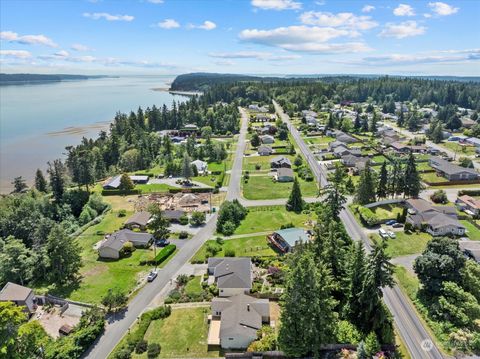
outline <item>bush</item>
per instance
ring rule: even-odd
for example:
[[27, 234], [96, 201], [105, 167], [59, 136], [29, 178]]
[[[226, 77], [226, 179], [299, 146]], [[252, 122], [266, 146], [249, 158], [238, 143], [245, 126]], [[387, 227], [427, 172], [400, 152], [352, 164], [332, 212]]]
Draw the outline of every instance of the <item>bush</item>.
[[234, 223], [230, 221], [227, 221], [223, 224], [222, 229], [222, 233], [227, 236], [231, 236], [235, 231], [236, 227]]
[[124, 209], [120, 209], [122, 210], [119, 210], [118, 215], [118, 217], [125, 217], [127, 213], [128, 212]]
[[140, 340], [137, 344], [135, 348], [135, 351], [137, 354], [141, 354], [147, 351], [148, 346], [148, 342], [145, 340]]
[[376, 225], [380, 223], [380, 219], [368, 208], [362, 206], [358, 206], [357, 209], [358, 212], [362, 221], [363, 222], [368, 226], [372, 226]]
[[153, 260], [152, 262], [154, 262], [152, 264], [156, 263], [157, 265], [161, 263], [171, 255], [176, 249], [176, 245], [172, 244], [169, 244], [161, 250]]
[[255, 166], [256, 171], [257, 170], [260, 170], [261, 168], [261, 164], [257, 163]]
[[443, 190], [437, 190], [430, 196], [431, 200], [435, 203], [440, 203], [444, 204], [448, 202], [447, 196], [445, 191]]
[[124, 348], [120, 350], [114, 355], [114, 359], [130, 359], [131, 357], [131, 352], [128, 348]]
[[191, 214], [190, 223], [193, 226], [199, 226], [205, 223], [206, 219], [206, 214], [203, 212], [196, 211]]
[[189, 219], [187, 215], [184, 215], [179, 218], [179, 223], [182, 225], [187, 225], [189, 223]]
[[102, 196], [106, 196], [121, 195], [125, 196], [126, 195], [137, 195], [141, 193], [142, 192], [138, 189], [126, 190], [122, 190], [116, 189], [114, 190], [102, 190]]
[[206, 256], [208, 257], [212, 257], [216, 255], [216, 254], [222, 250], [221, 246], [216, 243], [211, 243], [210, 241], [207, 245], [206, 250]]
[[148, 345], [147, 353], [147, 357], [150, 359], [158, 358], [159, 355], [161, 350], [161, 346], [159, 344], [155, 343], [152, 343]]
[[187, 234], [189, 233], [185, 231], [181, 231], [179, 234], [179, 239], [187, 239], [189, 234]]
[[124, 243], [121, 250], [121, 254], [122, 256], [131, 254], [134, 250], [135, 252], [135, 247], [134, 247], [132, 242], [128, 241]]
[[183, 286], [187, 284], [189, 280], [189, 278], [186, 274], [182, 274], [177, 277], [177, 280], [176, 280], [179, 286]]
[[225, 249], [225, 257], [235, 257], [236, 253], [235, 254], [235, 250], [231, 249], [227, 249], [226, 251]]
[[288, 223], [281, 225], [281, 228], [279, 229], [286, 229], [295, 227], [293, 223], [291, 222], [289, 223]]

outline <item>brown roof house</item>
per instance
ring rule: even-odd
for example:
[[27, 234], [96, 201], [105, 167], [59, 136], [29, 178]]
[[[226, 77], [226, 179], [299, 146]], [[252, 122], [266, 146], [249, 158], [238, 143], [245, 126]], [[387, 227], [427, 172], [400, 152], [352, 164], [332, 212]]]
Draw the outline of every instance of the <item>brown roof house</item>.
[[219, 346], [223, 349], [246, 349], [257, 337], [257, 331], [265, 324], [270, 324], [270, 307], [268, 299], [259, 299], [243, 294], [238, 294], [227, 298], [221, 297], [214, 298], [211, 305], [212, 313], [208, 336], [208, 344], [211, 349]]
[[13, 302], [15, 305], [24, 307], [24, 311], [30, 314], [36, 311], [36, 306], [35, 301], [35, 296], [32, 289], [11, 282], [7, 282], [7, 283], [0, 292], [0, 302]]
[[463, 196], [458, 197], [455, 203], [457, 207], [458, 208], [463, 211], [467, 212], [467, 210], [471, 214], [475, 216], [480, 214], [480, 200], [478, 200], [472, 197], [467, 195], [463, 195]]
[[131, 229], [135, 228], [139, 228], [143, 230], [147, 227], [147, 225], [151, 218], [151, 213], [146, 211], [142, 211], [136, 213], [129, 218], [125, 223], [125, 227]]
[[411, 224], [415, 228], [423, 228], [433, 236], [438, 236], [453, 235], [460, 236], [465, 234], [465, 227], [458, 221], [455, 207], [445, 206], [434, 206], [425, 200], [421, 199], [410, 199], [405, 202], [408, 209], [408, 214], [406, 221]]
[[153, 240], [153, 235], [148, 233], [136, 232], [132, 231], [128, 229], [123, 229], [109, 235], [101, 244], [98, 249], [98, 255], [103, 258], [119, 259], [123, 248], [126, 242], [131, 242], [134, 247], [146, 248], [150, 246]]

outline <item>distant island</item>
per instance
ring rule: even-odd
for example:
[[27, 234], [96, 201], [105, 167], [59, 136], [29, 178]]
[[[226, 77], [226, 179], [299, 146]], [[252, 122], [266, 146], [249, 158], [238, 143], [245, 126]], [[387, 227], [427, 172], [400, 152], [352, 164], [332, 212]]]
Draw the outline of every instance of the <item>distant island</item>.
[[26, 83], [31, 84], [35, 83], [56, 82], [66, 81], [83, 80], [95, 78], [115, 77], [116, 76], [96, 75], [82, 75], [60, 74], [34, 74], [24, 73], [12, 74], [0, 73], [0, 85], [5, 85]]

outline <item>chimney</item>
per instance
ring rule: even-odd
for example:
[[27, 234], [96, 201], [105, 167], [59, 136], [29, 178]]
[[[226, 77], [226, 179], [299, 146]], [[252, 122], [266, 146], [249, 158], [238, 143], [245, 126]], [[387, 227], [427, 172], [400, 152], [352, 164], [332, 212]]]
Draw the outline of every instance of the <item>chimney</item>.
[[250, 311], [250, 304], [247, 304], [247, 311]]

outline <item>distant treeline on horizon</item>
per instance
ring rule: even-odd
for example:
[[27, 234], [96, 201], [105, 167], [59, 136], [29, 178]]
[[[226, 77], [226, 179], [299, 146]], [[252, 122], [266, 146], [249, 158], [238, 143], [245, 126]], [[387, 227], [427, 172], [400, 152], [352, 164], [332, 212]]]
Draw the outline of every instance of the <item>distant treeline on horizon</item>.
[[109, 77], [111, 76], [99, 75], [82, 75], [60, 74], [36, 74], [24, 73], [12, 74], [0, 73], [0, 85], [19, 83], [34, 83], [51, 82], [55, 82], [77, 80], [84, 80], [94, 78], [100, 78]]

